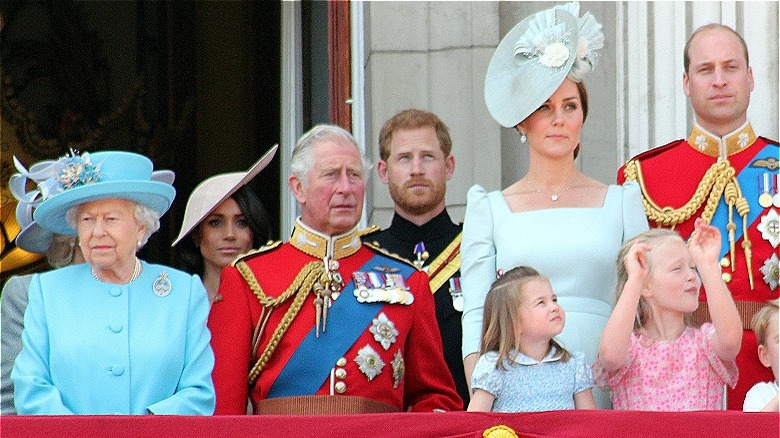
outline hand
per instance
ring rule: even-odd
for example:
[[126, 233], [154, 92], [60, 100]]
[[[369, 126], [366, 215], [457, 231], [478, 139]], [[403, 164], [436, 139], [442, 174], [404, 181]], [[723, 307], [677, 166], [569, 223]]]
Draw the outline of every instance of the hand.
[[720, 254], [721, 246], [721, 234], [717, 227], [708, 224], [700, 218], [697, 218], [694, 225], [695, 229], [689, 242], [689, 249], [697, 266], [700, 266], [713, 263], [717, 263]]
[[647, 259], [647, 253], [653, 249], [644, 241], [637, 241], [629, 248], [628, 252], [624, 257], [623, 261], [629, 278], [635, 279], [643, 283], [646, 278], [648, 272]]

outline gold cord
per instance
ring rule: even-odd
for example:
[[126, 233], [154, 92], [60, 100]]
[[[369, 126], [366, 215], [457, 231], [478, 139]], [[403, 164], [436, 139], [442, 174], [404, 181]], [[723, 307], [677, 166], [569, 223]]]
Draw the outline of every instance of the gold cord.
[[735, 171], [727, 160], [716, 162], [709, 168], [702, 178], [692, 198], [684, 205], [677, 209], [670, 207], [660, 207], [652, 199], [646, 187], [642, 173], [639, 161], [631, 160], [626, 165], [624, 172], [626, 181], [637, 181], [642, 191], [644, 208], [648, 219], [660, 225], [673, 228], [677, 225], [689, 219], [699, 210], [706, 200], [706, 204], [701, 216], [709, 225], [726, 184], [734, 175]]
[[625, 165], [624, 174], [626, 181], [636, 181], [640, 186], [644, 208], [648, 219], [660, 225], [673, 229], [677, 225], [689, 219], [699, 210], [706, 200], [704, 208], [700, 217], [708, 224], [710, 224], [722, 195], [728, 207], [728, 223], [725, 228], [728, 232], [732, 272], [735, 265], [735, 234], [736, 226], [733, 220], [733, 209], [735, 208], [742, 219], [743, 229], [743, 240], [742, 245], [745, 255], [751, 289], [753, 289], [752, 256], [751, 244], [747, 231], [747, 217], [749, 213], [749, 205], [747, 201], [742, 195], [738, 180], [735, 176], [736, 172], [728, 160], [720, 160], [713, 164], [705, 173], [698, 185], [694, 194], [688, 202], [677, 210], [671, 207], [660, 207], [653, 201], [646, 186], [639, 161], [631, 160]]
[[[304, 266], [290, 286], [277, 298], [268, 297], [261, 288], [250, 268], [243, 262], [236, 263], [236, 267], [247, 282], [264, 308], [273, 308], [277, 307], [289, 299], [295, 293], [295, 298], [283, 317], [265, 348], [248, 375], [248, 382], [250, 386], [254, 384], [278, 345], [281, 339], [298, 313], [315, 283], [327, 281], [327, 271], [322, 261], [313, 261]], [[255, 334], [253, 338], [259, 335]]]

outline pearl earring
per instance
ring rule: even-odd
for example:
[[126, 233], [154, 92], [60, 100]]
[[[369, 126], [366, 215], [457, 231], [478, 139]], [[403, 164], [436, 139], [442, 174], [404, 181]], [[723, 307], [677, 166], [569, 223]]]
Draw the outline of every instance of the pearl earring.
[[521, 143], [526, 143], [527, 139], [527, 137], [525, 133], [524, 132], [520, 132], [520, 139]]

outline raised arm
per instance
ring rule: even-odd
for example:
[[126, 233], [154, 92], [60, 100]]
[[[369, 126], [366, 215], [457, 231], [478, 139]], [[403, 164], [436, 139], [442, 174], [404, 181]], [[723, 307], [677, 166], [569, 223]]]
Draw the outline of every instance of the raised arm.
[[602, 334], [599, 346], [599, 357], [604, 371], [608, 372], [616, 370], [625, 363], [628, 357], [630, 342], [639, 301], [647, 274], [647, 265], [646, 254], [651, 248], [643, 241], [637, 241], [630, 248], [623, 260], [628, 274], [628, 279], [615, 306]]
[[739, 351], [742, 339], [742, 323], [730, 292], [721, 277], [721, 269], [718, 262], [721, 248], [721, 236], [719, 230], [715, 227], [707, 224], [699, 218], [695, 223], [695, 229], [689, 243], [690, 250], [707, 293], [707, 304], [715, 331], [712, 342], [716, 354], [723, 360], [733, 360]]

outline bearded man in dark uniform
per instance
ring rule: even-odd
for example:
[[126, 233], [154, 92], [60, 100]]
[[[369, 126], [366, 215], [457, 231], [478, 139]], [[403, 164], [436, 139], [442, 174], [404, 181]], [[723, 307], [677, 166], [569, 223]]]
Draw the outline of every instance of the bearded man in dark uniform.
[[[778, 266], [777, 247], [780, 242], [778, 219], [780, 196], [778, 192], [778, 161], [780, 154], [776, 141], [756, 136], [747, 118], [747, 110], [754, 83], [746, 44], [740, 35], [729, 27], [719, 24], [709, 24], [696, 29], [685, 46], [683, 83], [685, 94], [689, 97], [696, 116], [695, 124], [688, 138], [655, 148], [634, 157], [619, 172], [617, 181], [636, 180], [641, 186], [645, 207], [651, 226], [673, 228], [687, 239], [693, 231], [694, 220], [699, 217], [719, 228], [723, 237], [721, 254], [722, 278], [728, 285], [741, 316], [744, 330], [741, 349], [737, 357], [739, 376], [737, 386], [728, 392], [728, 408], [741, 410], [746, 392], [757, 382], [774, 380], [772, 372], [758, 361], [756, 339], [750, 327], [752, 316], [768, 300], [778, 298]], [[701, 305], [694, 315], [694, 323], [699, 324], [708, 320], [707, 305]], [[699, 300], [706, 301], [706, 293], [702, 292]]]
[[453, 176], [455, 161], [451, 153], [452, 143], [447, 126], [433, 113], [417, 109], [407, 109], [396, 114], [384, 123], [379, 135], [380, 160], [377, 165], [377, 172], [382, 181], [388, 185], [395, 209], [391, 225], [386, 229], [364, 236], [365, 242], [374, 242], [384, 249], [408, 259], [426, 271], [429, 276], [436, 306], [436, 317], [443, 342], [444, 357], [459, 394], [467, 407], [469, 399], [461, 352], [461, 318], [463, 309], [459, 278], [461, 233], [463, 225], [453, 223], [445, 207], [446, 182]]
[[213, 305], [208, 323], [215, 355], [213, 379], [217, 395], [216, 414], [244, 414], [248, 395], [256, 414], [306, 414], [454, 410], [462, 407], [450, 375], [438, 371], [445, 366], [436, 322], [428, 317], [435, 310], [427, 276], [411, 264], [361, 243], [357, 227], [363, 207], [367, 163], [351, 134], [338, 126], [318, 125], [302, 136], [293, 151], [288, 185], [302, 209], [289, 242], [268, 245], [238, 259], [223, 270], [219, 292], [224, 298]]

